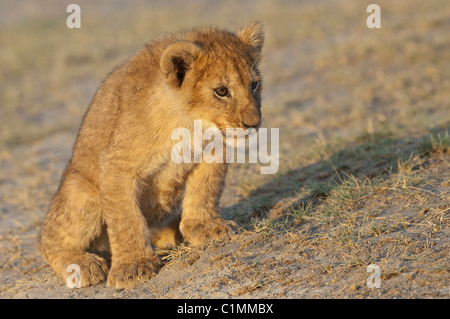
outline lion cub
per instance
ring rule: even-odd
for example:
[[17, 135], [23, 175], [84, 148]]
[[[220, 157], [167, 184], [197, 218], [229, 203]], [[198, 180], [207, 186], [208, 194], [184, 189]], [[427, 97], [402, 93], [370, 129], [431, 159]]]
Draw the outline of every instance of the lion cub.
[[234, 33], [213, 28], [200, 28], [156, 38], [108, 76], [95, 95], [83, 120], [73, 151], [73, 155], [64, 172], [60, 186], [52, 200], [38, 240], [38, 248], [56, 273], [63, 278], [68, 278], [68, 266], [75, 263], [80, 269], [81, 286], [88, 286], [107, 280], [108, 287], [129, 288], [152, 277], [161, 265], [150, 245], [167, 247], [183, 240], [193, 245], [203, 245], [209, 241], [230, 238], [230, 227], [220, 216], [218, 204], [222, 191], [227, 168], [227, 163], [175, 163], [171, 158], [171, 151], [176, 142], [170, 138], [175, 128], [193, 129], [194, 120], [202, 120], [204, 128], [215, 127], [225, 134], [225, 128], [245, 128], [258, 127], [261, 119], [261, 77], [258, 66], [264, 39], [264, 29], [262, 23], [256, 22]]

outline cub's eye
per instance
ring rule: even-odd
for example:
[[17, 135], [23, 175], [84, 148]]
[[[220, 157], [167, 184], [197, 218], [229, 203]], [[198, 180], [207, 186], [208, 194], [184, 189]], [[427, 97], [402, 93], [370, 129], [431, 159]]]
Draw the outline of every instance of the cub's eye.
[[220, 97], [225, 97], [228, 93], [228, 89], [225, 87], [220, 87], [214, 90], [216, 95]]
[[259, 81], [253, 81], [251, 84], [251, 88], [253, 93], [255, 93], [259, 86]]

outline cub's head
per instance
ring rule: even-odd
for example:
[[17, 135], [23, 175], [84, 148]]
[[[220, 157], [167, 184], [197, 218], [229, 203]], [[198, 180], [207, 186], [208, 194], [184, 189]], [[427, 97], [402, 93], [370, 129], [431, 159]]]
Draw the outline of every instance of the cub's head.
[[264, 40], [264, 27], [262, 23], [256, 22], [234, 33], [211, 28], [196, 29], [182, 34], [177, 41], [167, 47], [161, 57], [160, 67], [167, 83], [175, 92], [195, 119], [200, 119], [219, 128], [224, 133], [227, 128], [258, 128], [261, 122], [261, 98], [262, 80], [258, 65]]

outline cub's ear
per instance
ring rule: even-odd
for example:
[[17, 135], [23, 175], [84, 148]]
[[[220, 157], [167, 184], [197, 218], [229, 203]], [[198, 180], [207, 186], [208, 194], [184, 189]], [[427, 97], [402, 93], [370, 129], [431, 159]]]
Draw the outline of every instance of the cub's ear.
[[161, 57], [160, 62], [160, 68], [168, 83], [173, 86], [179, 88], [182, 84], [185, 78], [186, 73], [191, 67], [193, 63], [197, 58], [201, 52], [201, 48], [191, 42], [180, 41], [173, 44], [166, 48]]
[[265, 32], [265, 28], [263, 22], [257, 21], [244, 28], [238, 30], [236, 34], [241, 41], [249, 46], [249, 52], [252, 57], [256, 63], [259, 58], [264, 42]]

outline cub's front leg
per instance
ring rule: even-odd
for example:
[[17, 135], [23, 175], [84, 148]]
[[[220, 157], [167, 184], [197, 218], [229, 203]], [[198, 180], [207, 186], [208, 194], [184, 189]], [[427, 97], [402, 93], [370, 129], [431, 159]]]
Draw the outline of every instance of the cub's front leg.
[[220, 217], [219, 207], [219, 202], [222, 192], [227, 169], [227, 164], [223, 163], [208, 163], [204, 162], [197, 165], [190, 174], [187, 179], [185, 187], [185, 193], [183, 203], [183, 209], [180, 226], [180, 230], [185, 241], [194, 246], [202, 246], [213, 240], [221, 240], [230, 238], [231, 231], [227, 222]]
[[160, 266], [160, 262], [152, 250], [148, 241], [148, 232], [145, 219], [140, 210], [136, 200], [137, 192], [137, 182], [129, 170], [123, 168], [123, 160], [122, 165], [117, 166], [110, 162], [102, 166], [101, 183], [100, 187], [103, 207], [103, 215], [107, 225], [107, 229], [112, 253], [112, 262], [107, 281], [107, 286], [118, 288], [131, 288], [140, 282], [148, 280], [156, 273]]

